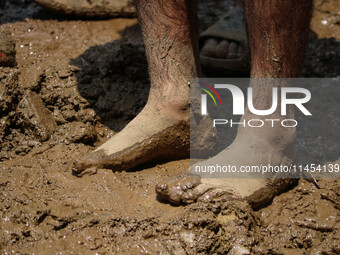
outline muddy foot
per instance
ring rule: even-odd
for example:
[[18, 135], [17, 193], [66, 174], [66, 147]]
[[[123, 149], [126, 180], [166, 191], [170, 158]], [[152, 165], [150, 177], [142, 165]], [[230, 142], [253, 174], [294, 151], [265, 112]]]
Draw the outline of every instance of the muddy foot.
[[156, 194], [162, 199], [176, 205], [183, 205], [198, 202], [223, 201], [240, 200], [244, 200], [250, 204], [254, 210], [262, 208], [271, 202], [273, 197], [285, 191], [289, 187], [296, 183], [296, 179], [262, 179], [230, 178], [226, 179], [204, 178], [189, 176], [178, 180], [167, 183], [163, 183], [156, 185]]
[[139, 115], [124, 128], [121, 132], [117, 134], [89, 155], [83, 160], [78, 161], [74, 163], [73, 172], [76, 175], [80, 175], [85, 170], [92, 167], [111, 169], [115, 171], [119, 171], [128, 170], [140, 165], [147, 163], [158, 162], [164, 160], [179, 159], [189, 157], [189, 151], [190, 145], [189, 138], [189, 126], [188, 122], [184, 120], [174, 119], [166, 116], [156, 109], [147, 105]]
[[[293, 178], [287, 179], [280, 178], [276, 175], [271, 178], [255, 178], [249, 174], [249, 177], [237, 178], [204, 178], [199, 176], [195, 177], [188, 176], [175, 181], [171, 181], [167, 183], [161, 183], [156, 186], [157, 195], [162, 199], [177, 205], [184, 204], [188, 204], [201, 201], [225, 201], [229, 200], [242, 199], [246, 201], [255, 209], [261, 208], [267, 204], [277, 195], [285, 190], [297, 180]], [[284, 147], [290, 143], [285, 143], [278, 146], [262, 139], [258, 136], [248, 134], [247, 137], [242, 135], [236, 139], [232, 145], [217, 155], [205, 161], [198, 163], [201, 166], [210, 166], [218, 164], [221, 165], [234, 165], [238, 170], [241, 166], [268, 165], [288, 165], [292, 162], [285, 153]], [[193, 164], [191, 173], [194, 173], [195, 166]]]
[[216, 201], [220, 200], [241, 199], [241, 196], [238, 191], [234, 187], [230, 186], [225, 183], [215, 179], [202, 179], [198, 176], [187, 176], [178, 180], [160, 184], [156, 185], [156, 191], [159, 197], [170, 202], [171, 203], [177, 205], [184, 204], [188, 204], [200, 201], [208, 201], [212, 200]]

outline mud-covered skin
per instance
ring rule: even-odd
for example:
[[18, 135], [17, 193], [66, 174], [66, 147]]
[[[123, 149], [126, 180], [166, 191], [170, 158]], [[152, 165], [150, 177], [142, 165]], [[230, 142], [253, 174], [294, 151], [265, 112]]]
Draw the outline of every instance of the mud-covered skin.
[[[312, 13], [312, 2], [306, 0], [296, 3], [291, 0], [283, 2], [275, 1], [269, 4], [265, 1], [254, 2], [246, 0], [244, 6], [251, 53], [251, 77], [274, 78], [299, 77], [301, 72], [305, 46], [309, 29], [309, 25]], [[273, 197], [287, 188], [292, 181], [291, 179], [269, 179], [255, 178], [250, 175], [248, 178], [231, 179], [225, 178], [202, 178], [200, 182], [184, 180], [176, 183], [162, 184], [156, 187], [156, 192], [164, 199], [176, 204], [187, 203], [203, 200], [209, 201], [231, 193], [235, 191], [236, 195], [247, 201], [255, 209], [268, 204]], [[264, 127], [257, 129], [239, 126], [235, 141], [227, 148], [214, 157], [208, 159], [200, 164], [210, 166], [216, 163], [220, 165], [232, 165], [239, 169], [243, 166], [270, 164], [271, 165], [290, 165], [283, 162], [292, 162], [295, 158], [296, 128]], [[272, 88], [279, 85], [272, 82], [259, 82], [255, 80], [249, 85], [255, 90], [253, 99], [258, 108], [267, 109], [271, 106], [271, 98]], [[247, 109], [241, 119], [263, 118], [263, 116], [255, 116]], [[282, 120], [282, 115], [276, 110], [269, 118]], [[294, 120], [294, 108], [290, 107], [286, 117]], [[280, 12], [286, 9], [292, 10], [288, 16], [284, 15]], [[284, 43], [288, 37], [292, 39], [289, 43]], [[289, 29], [294, 26], [294, 30]]]
[[200, 184], [200, 178], [193, 176], [186, 176], [186, 177], [168, 184], [166, 183], [160, 183], [156, 185], [155, 189], [157, 194], [160, 198], [170, 202], [171, 203], [176, 205], [185, 204], [189, 204], [195, 202], [200, 194], [196, 191], [192, 189]]
[[[242, 196], [238, 188], [238, 182], [244, 182], [248, 180], [227, 178], [218, 180], [218, 181], [211, 178], [211, 181], [206, 181], [202, 184], [200, 176], [188, 176], [182, 177], [179, 176], [177, 180], [157, 184], [155, 189], [158, 196], [162, 199], [176, 205], [183, 205], [198, 202], [216, 202], [225, 201], [223, 202], [238, 200], [246, 201], [255, 211], [269, 204], [273, 198], [283, 192], [288, 188], [293, 186], [298, 181], [295, 179], [258, 179], [259, 182], [264, 184], [249, 196]], [[248, 184], [253, 186], [254, 179]]]
[[160, 183], [156, 185], [156, 192], [159, 197], [164, 200], [176, 205], [181, 205], [190, 204], [196, 202], [223, 201], [226, 202], [232, 200], [241, 200], [241, 197], [236, 189], [230, 186], [218, 187], [220, 186], [206, 184], [202, 185], [201, 181], [199, 176], [187, 176], [183, 178], [179, 178], [179, 180], [168, 182], [170, 183]]
[[[188, 17], [196, 14], [196, 5], [193, 1], [182, 2], [157, 0], [147, 1], [135, 1], [139, 22], [144, 39], [146, 57], [148, 61], [150, 80], [150, 90], [146, 106], [124, 129], [98, 148], [84, 160], [75, 164], [73, 173], [79, 173], [87, 168], [95, 167], [100, 168], [111, 168], [118, 171], [127, 170], [146, 163], [154, 163], [154, 161], [180, 159], [189, 156], [190, 138], [189, 118], [190, 79], [198, 76], [198, 71], [194, 56], [194, 52], [198, 47], [196, 39], [197, 35], [190, 30], [197, 27], [197, 17]], [[158, 13], [157, 17], [153, 13]]]
[[137, 143], [132, 146], [111, 155], [107, 155], [103, 150], [98, 150], [86, 156], [85, 159], [81, 160], [75, 162], [72, 170], [75, 175], [79, 175], [89, 167], [112, 169], [114, 171], [118, 171], [129, 170], [135, 167], [148, 163], [153, 162], [155, 163], [164, 160], [186, 158], [190, 156], [190, 129], [187, 123], [183, 121], [174, 126], [172, 126], [140, 143]]

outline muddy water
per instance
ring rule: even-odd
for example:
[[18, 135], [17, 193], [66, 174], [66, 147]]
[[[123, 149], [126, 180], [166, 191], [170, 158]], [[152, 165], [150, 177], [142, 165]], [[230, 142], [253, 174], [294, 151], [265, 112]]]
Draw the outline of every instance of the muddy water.
[[[99, 21], [86, 21], [70, 20], [47, 13], [30, 1], [13, 1], [1, 2], [0, 31], [15, 39], [17, 54], [17, 68], [0, 68], [0, 142], [0, 248], [3, 254], [221, 254], [340, 254], [339, 213], [339, 203], [340, 185], [338, 180], [321, 180], [318, 187], [302, 179], [295, 188], [276, 198], [271, 205], [257, 212], [252, 211], [247, 204], [240, 202], [197, 204], [184, 207], [174, 207], [157, 200], [154, 187], [157, 182], [183, 172], [189, 164], [188, 159], [151, 166], [145, 166], [137, 171], [116, 173], [100, 169], [96, 172], [89, 172], [80, 179], [72, 175], [71, 164], [120, 130], [141, 110], [146, 101], [149, 88], [144, 50], [136, 19], [122, 19]], [[334, 77], [340, 75], [340, 48], [337, 39], [323, 39], [311, 34], [303, 74], [308, 77]], [[224, 5], [203, 1], [200, 8], [201, 28], [206, 27], [216, 20], [219, 14], [230, 7], [229, 1]], [[313, 29], [320, 37], [323, 30]], [[315, 17], [325, 12], [326, 5]], [[332, 159], [337, 156], [335, 150]]]

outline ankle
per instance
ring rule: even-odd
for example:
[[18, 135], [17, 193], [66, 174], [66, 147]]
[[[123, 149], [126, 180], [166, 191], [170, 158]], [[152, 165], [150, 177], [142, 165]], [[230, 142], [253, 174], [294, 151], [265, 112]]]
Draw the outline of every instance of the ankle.
[[246, 128], [239, 129], [238, 133], [237, 138], [241, 138], [242, 142], [247, 142], [247, 143], [251, 142], [253, 144], [260, 144], [276, 151], [284, 152], [284, 154], [290, 153], [294, 151], [296, 139], [296, 128], [281, 128], [283, 127], [275, 128], [250, 128], [248, 127]]
[[143, 110], [145, 113], [152, 114], [160, 115], [169, 119], [176, 123], [183, 121], [187, 123], [189, 123], [190, 116], [189, 114], [190, 104], [188, 103], [184, 104], [181, 102], [175, 101], [169, 102], [161, 99], [155, 100], [149, 98], [149, 99]]
[[190, 115], [190, 106], [189, 101], [185, 100], [182, 98], [175, 98], [171, 101], [163, 101], [159, 104], [157, 105], [157, 109], [159, 110], [161, 114], [172, 119], [177, 122], [182, 121], [189, 123]]
[[296, 139], [296, 127], [294, 127], [295, 123], [292, 123], [287, 120], [295, 118], [293, 117], [282, 118], [282, 116], [274, 116], [260, 117], [255, 115], [249, 114], [245, 114], [240, 121], [243, 124], [239, 125], [237, 136], [251, 139], [256, 141], [260, 141], [264, 142], [269, 145], [273, 148], [280, 148], [284, 150], [289, 147], [294, 147]]

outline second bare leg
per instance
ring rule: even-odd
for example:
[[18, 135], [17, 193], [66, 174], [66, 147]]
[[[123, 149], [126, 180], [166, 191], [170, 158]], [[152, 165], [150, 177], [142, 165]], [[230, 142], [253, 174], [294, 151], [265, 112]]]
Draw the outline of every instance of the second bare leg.
[[[308, 0], [297, 1], [293, 0], [245, 0], [245, 9], [252, 59], [252, 77], [276, 78], [299, 76], [301, 68], [311, 15], [312, 1]], [[176, 181], [157, 185], [156, 189], [158, 196], [175, 204], [181, 204], [219, 199], [238, 198], [247, 200], [254, 208], [258, 208], [269, 202], [273, 197], [287, 188], [291, 181], [283, 179], [247, 178], [200, 178], [189, 177]], [[278, 165], [290, 164], [294, 157], [295, 133], [295, 128], [285, 128], [278, 126], [274, 128], [270, 127], [257, 128], [245, 127], [239, 128], [237, 136], [232, 145], [214, 157], [199, 165], [211, 166], [218, 162], [222, 165], [235, 165], [239, 170], [241, 166]], [[252, 85], [254, 89], [254, 104], [256, 109], [269, 109], [271, 105], [272, 85], [255, 82]], [[250, 119], [259, 118], [262, 116], [255, 116], [247, 109], [242, 119]], [[267, 118], [282, 119], [281, 113], [275, 112]], [[291, 108], [285, 118], [294, 118], [294, 112]]]

